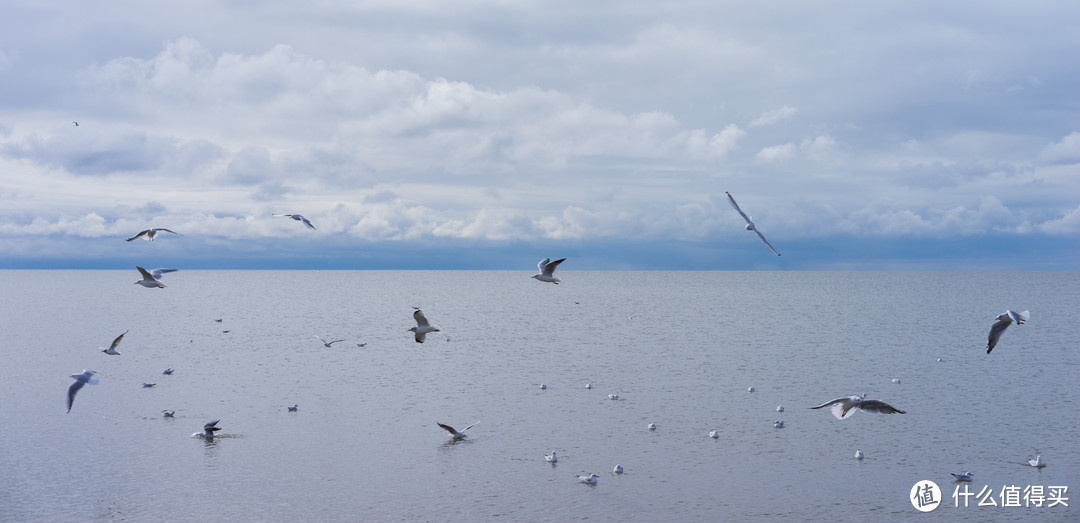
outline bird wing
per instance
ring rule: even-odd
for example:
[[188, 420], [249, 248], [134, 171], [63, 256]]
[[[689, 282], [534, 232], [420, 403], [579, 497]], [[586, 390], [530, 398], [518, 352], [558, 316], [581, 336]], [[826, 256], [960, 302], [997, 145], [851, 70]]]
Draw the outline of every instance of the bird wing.
[[324, 339], [317, 335], [314, 335], [317, 339], [325, 345], [327, 343]]
[[552, 276], [558, 265], [562, 263], [567, 258], [563, 258], [558, 260], [552, 261], [545, 264], [542, 270], [543, 274], [548, 276]]
[[316, 231], [316, 227], [305, 217], [298, 215], [296, 215], [303, 223], [305, 225], [309, 228]]
[[1024, 324], [1028, 319], [1029, 315], [1029, 311], [1025, 310], [1025, 311], [1019, 313], [1009, 310], [1007, 313], [1014, 323], [1018, 324]]
[[463, 433], [476, 425], [480, 422], [479, 419], [478, 421], [468, 426], [464, 429], [462, 431]]
[[752, 226], [754, 231], [761, 240], [767, 247], [769, 250], [778, 256], [781, 254], [775, 250], [772, 245], [768, 242], [764, 236], [756, 227], [757, 226]]
[[151, 271], [154, 280], [159, 280], [164, 273], [175, 272], [179, 271], [177, 269], [165, 268], [159, 268]]
[[215, 420], [205, 423], [204, 425], [204, 429], [213, 429], [220, 420]]
[[126, 335], [128, 331], [125, 331], [125, 332], [114, 339], [110, 346], [110, 350], [115, 350], [125, 335]]
[[429, 327], [430, 325], [427, 319], [422, 311], [418, 310], [414, 312], [413, 316], [419, 327]]
[[424, 343], [424, 341], [426, 337], [426, 333], [420, 332], [416, 332], [414, 337], [416, 342], [419, 343]]
[[725, 192], [731, 205], [742, 217], [750, 227], [754, 231], [769, 250], [778, 256], [781, 256], [766, 239], [762, 233], [756, 227], [748, 215], [743, 212], [729, 192]]
[[812, 409], [818, 409], [830, 406], [841, 402], [850, 401], [851, 397], [841, 397], [824, 403], [814, 407], [809, 407]]
[[437, 425], [447, 431], [453, 435], [455, 435], [460, 434], [454, 428], [448, 425], [437, 422]]
[[864, 400], [854, 405], [857, 409], [884, 414], [894, 414], [892, 413], [906, 414], [906, 412], [895, 408], [882, 401], [876, 400]]
[[67, 408], [67, 412], [70, 413], [76, 394], [88, 381], [85, 379], [76, 378], [76, 381], [69, 387], [68, 391]]
[[158, 228], [155, 230], [159, 231], [163, 231], [168, 232], [174, 234], [181, 235], [182, 237], [182, 234], [176, 232], [168, 229], [166, 228]]
[[272, 214], [272, 216], [288, 217], [291, 218], [294, 216], [291, 214]]
[[130, 242], [141, 237], [145, 235], [150, 231], [148, 230], [144, 230], [134, 235], [136, 236], [130, 237], [125, 241]]
[[546, 265], [550, 262], [550, 258], [544, 258], [544, 259], [538, 262], [537, 266], [540, 273], [544, 273]]
[[331, 345], [334, 343], [345, 341], [344, 339], [338, 339], [340, 340], [336, 340], [328, 342], [327, 345]]
[[1001, 335], [1012, 322], [1007, 318], [996, 321], [992, 326], [988, 335], [987, 350], [987, 354], [989, 354], [998, 342]]

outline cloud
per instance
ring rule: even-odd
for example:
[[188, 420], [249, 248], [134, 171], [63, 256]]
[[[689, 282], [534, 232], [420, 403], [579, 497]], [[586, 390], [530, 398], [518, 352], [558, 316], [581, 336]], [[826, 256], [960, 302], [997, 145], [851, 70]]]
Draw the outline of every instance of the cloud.
[[797, 110], [790, 106], [782, 106], [782, 107], [766, 111], [752, 121], [748, 126], [752, 128], [772, 125], [791, 118], [796, 114]]
[[1080, 163], [1080, 132], [1074, 131], [1057, 142], [1053, 142], [1045, 146], [1040, 153], [1040, 159], [1049, 163], [1061, 164]]

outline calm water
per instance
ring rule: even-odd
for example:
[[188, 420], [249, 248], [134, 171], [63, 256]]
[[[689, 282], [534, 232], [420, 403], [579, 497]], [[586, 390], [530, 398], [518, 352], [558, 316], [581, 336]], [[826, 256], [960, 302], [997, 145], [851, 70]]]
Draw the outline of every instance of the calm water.
[[[564, 285], [541, 284], [522, 272], [295, 272], [183, 271], [165, 276], [166, 289], [142, 289], [134, 271], [0, 271], [0, 431], [0, 520], [318, 520], [537, 521], [902, 520], [919, 516], [907, 498], [916, 480], [933, 479], [946, 492], [941, 508], [923, 517], [938, 520], [1080, 519], [1080, 412], [1078, 408], [1080, 274], [964, 272], [561, 272]], [[1069, 506], [1033, 508], [953, 506], [951, 472], [974, 471], [973, 493], [988, 485], [999, 505], [1001, 486], [1068, 486]], [[806, 407], [840, 396], [864, 393], [905, 410], [907, 415], [858, 414], [844, 421]], [[985, 354], [985, 339], [993, 318], [1007, 308], [1032, 311], [1029, 324], [1010, 327], [992, 354]], [[69, 373], [98, 370], [101, 385], [82, 389], [70, 414], [64, 412]], [[441, 330], [421, 346], [411, 340], [412, 306], [420, 306]], [[480, 419], [467, 440], [453, 445], [436, 421], [462, 427]], [[210, 443], [189, 436], [219, 417], [222, 437]], [[127, 329], [118, 357], [97, 351]], [[1041, 470], [1023, 465], [1038, 450], [1049, 465]], [[577, 482], [576, 474], [599, 474], [595, 488]], [[312, 335], [348, 340], [325, 349]], [[554, 449], [561, 459], [554, 467], [542, 458]], [[174, 420], [160, 417], [165, 408], [177, 410]]]

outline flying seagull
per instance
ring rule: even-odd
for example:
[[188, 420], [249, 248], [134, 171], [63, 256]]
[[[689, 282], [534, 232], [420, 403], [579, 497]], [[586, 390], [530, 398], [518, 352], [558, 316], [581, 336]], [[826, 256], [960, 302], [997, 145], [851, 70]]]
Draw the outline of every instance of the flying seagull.
[[85, 370], [79, 374], [73, 374], [70, 376], [76, 380], [68, 389], [67, 412], [70, 413], [76, 394], [82, 387], [88, 383], [92, 385], [98, 384], [98, 380], [92, 376], [97, 372], [90, 370]]
[[300, 221], [306, 226], [310, 229], [316, 230], [316, 228], [308, 219], [301, 215], [297, 214], [273, 214], [273, 216], [279, 216], [288, 217], [294, 220]]
[[962, 474], [951, 473], [951, 475], [955, 477], [958, 482], [962, 481], [967, 482], [972, 481], [973, 473], [971, 472], [966, 472]]
[[841, 397], [811, 408], [812, 409], [818, 409], [831, 406], [831, 410], [834, 416], [838, 419], [845, 419], [849, 417], [857, 410], [887, 414], [897, 413], [904, 414], [907, 412], [895, 408], [879, 400], [866, 400], [866, 393], [861, 396]]
[[148, 241], [154, 241], [156, 236], [159, 231], [162, 231], [183, 236], [183, 235], [174, 231], [164, 228], [152, 228], [145, 230], [141, 231], [134, 236], [127, 239], [126, 241], [130, 242], [141, 237]]
[[742, 217], [746, 222], [746, 229], [755, 232], [761, 240], [767, 247], [769, 250], [778, 256], [781, 256], [766, 239], [753, 223], [750, 217], [742, 211], [732, 196], [727, 192], [725, 192], [731, 205]]
[[215, 432], [221, 429], [215, 425], [221, 420], [214, 420], [209, 422], [204, 425], [204, 431], [201, 433], [196, 432], [190, 437], [199, 437], [207, 439], [213, 439], [215, 436]]
[[164, 273], [179, 271], [176, 269], [161, 268], [148, 271], [141, 267], [137, 266], [136, 267], [144, 279], [133, 283], [149, 288], [164, 288], [166, 287], [160, 280]]
[[432, 332], [439, 332], [440, 329], [429, 324], [427, 319], [421, 310], [417, 310], [412, 314], [418, 326], [407, 330], [415, 333], [415, 341], [423, 344], [427, 333]]
[[1006, 312], [1001, 314], [996, 317], [996, 321], [992, 326], [989, 333], [987, 345], [987, 354], [989, 354], [998, 342], [1001, 335], [1013, 322], [1019, 325], [1023, 324], [1029, 319], [1029, 310], [1018, 313], [1008, 309]]
[[328, 342], [319, 336], [317, 335], [313, 335], [321, 342], [322, 342], [325, 347], [330, 348], [333, 343], [341, 342], [346, 340], [336, 340]]
[[531, 277], [543, 282], [549, 282], [554, 284], [558, 284], [562, 281], [554, 276], [554, 272], [559, 264], [566, 260], [566, 258], [559, 259], [551, 262], [550, 258], [545, 258], [538, 263], [538, 270], [541, 272]]
[[467, 437], [465, 432], [474, 426], [479, 423], [479, 420], [459, 432], [452, 427], [448, 425], [437, 422], [437, 425], [452, 434], [454, 440], [459, 440], [463, 439]]
[[107, 348], [100, 348], [100, 350], [106, 354], [111, 355], [121, 355], [116, 349], [119, 344], [128, 331], [126, 331], [114, 339], [110, 346]]
[[78, 126], [79, 126], [78, 122], [76, 121], [72, 122], [75, 124], [73, 125], [77, 127]]

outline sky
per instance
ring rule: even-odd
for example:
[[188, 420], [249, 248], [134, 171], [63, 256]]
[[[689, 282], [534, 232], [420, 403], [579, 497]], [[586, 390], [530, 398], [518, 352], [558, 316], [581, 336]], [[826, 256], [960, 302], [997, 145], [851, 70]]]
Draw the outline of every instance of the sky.
[[[0, 3], [0, 269], [121, 269], [135, 266], [207, 269], [533, 269], [539, 259], [569, 257], [559, 270], [644, 269], [729, 270], [1080, 270], [1080, 3], [1067, 0], [1019, 2], [826, 1], [756, 2], [677, 0], [668, 2], [484, 0], [76, 2], [14, 0]], [[727, 202], [729, 191], [782, 256], [770, 253]], [[181, 232], [149, 242], [123, 240], [150, 226]], [[317, 226], [315, 231], [274, 213], [303, 214]]]

